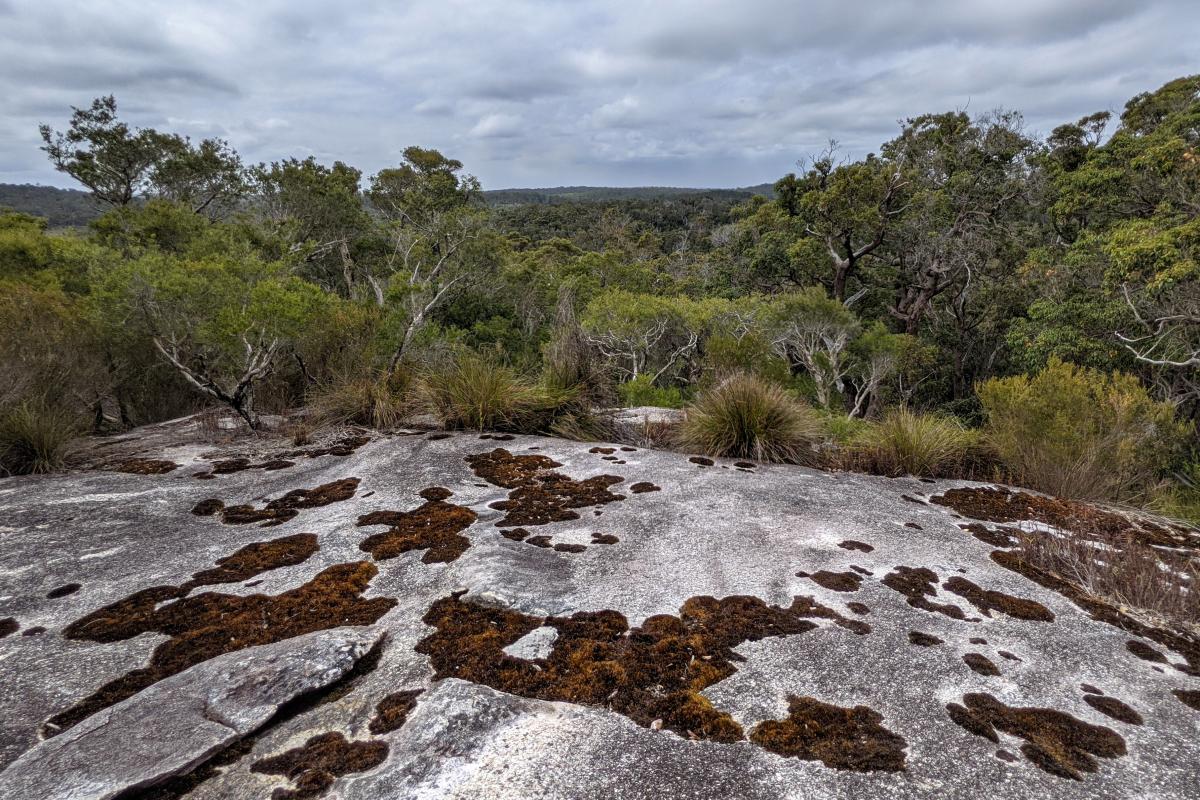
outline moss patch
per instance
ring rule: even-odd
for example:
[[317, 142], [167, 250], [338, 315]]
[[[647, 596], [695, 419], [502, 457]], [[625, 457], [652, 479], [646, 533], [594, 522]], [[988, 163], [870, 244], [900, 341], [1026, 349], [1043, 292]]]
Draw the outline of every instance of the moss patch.
[[909, 631], [908, 636], [910, 643], [918, 646], [927, 647], [942, 644], [943, 640], [933, 635], [918, 631]]
[[144, 459], [133, 459], [122, 462], [115, 467], [115, 471], [134, 474], [147, 475], [165, 474], [177, 469], [180, 465], [168, 460]]
[[963, 655], [963, 660], [974, 672], [988, 677], [999, 676], [1000, 672], [997, 666], [990, 659], [983, 655], [978, 653], [971, 652]]
[[377, 511], [358, 517], [357, 526], [390, 525], [390, 530], [369, 536], [360, 543], [360, 549], [371, 554], [377, 560], [389, 559], [412, 550], [424, 550], [423, 563], [446, 563], [454, 561], [470, 547], [470, 539], [460, 534], [476, 521], [477, 515], [468, 508], [444, 501], [452, 493], [440, 487], [432, 487], [423, 491], [426, 502], [412, 511]]
[[1115, 698], [1093, 694], [1085, 694], [1084, 700], [1087, 704], [1104, 714], [1118, 721], [1134, 725], [1142, 725], [1144, 721], [1141, 715], [1134, 709], [1125, 703]]
[[389, 748], [386, 742], [370, 740], [366, 741], [347, 741], [341, 732], [328, 732], [308, 739], [302, 747], [292, 749], [276, 756], [260, 760], [251, 765], [251, 770], [259, 773], [283, 775], [292, 783], [293, 789], [278, 788], [271, 794], [272, 800], [298, 800], [316, 797], [325, 794], [337, 778], [345, 774], [368, 771], [380, 765], [386, 760]]
[[809, 578], [826, 589], [841, 592], [853, 592], [859, 590], [862, 578], [854, 572], [834, 572], [822, 570], [809, 576]]
[[317, 535], [310, 533], [301, 533], [264, 542], [252, 543], [217, 561], [217, 567], [196, 573], [181, 588], [185, 593], [198, 586], [240, 582], [272, 569], [301, 564], [318, 551]]
[[1083, 773], [1096, 771], [1098, 767], [1095, 757], [1113, 758], [1127, 754], [1123, 737], [1106, 727], [1091, 725], [1063, 712], [1051, 709], [1027, 707], [1010, 707], [985, 692], [964, 695], [962, 705], [951, 703], [947, 707], [951, 719], [972, 733], [998, 743], [997, 730], [1027, 740], [1021, 749], [1025, 757], [1041, 769], [1061, 777], [1081, 779]]
[[1181, 702], [1195, 710], [1200, 711], [1200, 690], [1190, 690], [1179, 689], [1172, 690], [1172, 694]]
[[848, 550], [859, 551], [866, 553], [870, 553], [874, 550], [874, 546], [855, 540], [846, 540], [838, 544], [838, 547]]
[[898, 566], [881, 580], [883, 584], [905, 596], [909, 605], [929, 612], [940, 613], [953, 619], [964, 620], [966, 616], [959, 607], [952, 604], [933, 603], [926, 598], [935, 596], [938, 577], [933, 571], [926, 568], [915, 568], [904, 566]]
[[222, 521], [226, 524], [249, 524], [264, 521], [264, 527], [281, 524], [297, 516], [300, 510], [325, 506], [335, 502], [345, 501], [353, 497], [360, 482], [359, 478], [351, 477], [321, 485], [311, 489], [298, 489], [290, 491], [281, 497], [267, 502], [263, 509], [257, 509], [250, 505], [227, 506], [221, 509]]
[[1018, 619], [1033, 621], [1051, 622], [1056, 618], [1051, 611], [1038, 602], [1013, 596], [997, 591], [983, 589], [965, 578], [954, 576], [947, 580], [942, 586], [948, 590], [963, 597], [986, 616], [990, 617], [993, 610]]
[[783, 720], [763, 721], [751, 731], [750, 740], [768, 750], [783, 756], [821, 762], [831, 768], [863, 772], [876, 771], [901, 772], [905, 767], [905, 739], [881, 726], [882, 715], [863, 705], [847, 708], [827, 704], [810, 697], [789, 696], [789, 716]]
[[398, 730], [405, 722], [409, 714], [415, 707], [417, 699], [421, 694], [423, 690], [404, 690], [387, 695], [376, 705], [375, 714], [369, 725], [370, 732], [374, 734], [380, 734]]
[[625, 496], [611, 493], [609, 487], [624, 480], [617, 476], [603, 475], [577, 481], [552, 469], [562, 465], [545, 456], [536, 454], [514, 455], [501, 447], [490, 452], [469, 456], [465, 459], [477, 476], [495, 485], [510, 489], [508, 499], [494, 503], [490, 507], [507, 512], [506, 516], [496, 523], [497, 527], [537, 525], [579, 519], [576, 509], [622, 500]]
[[[429, 655], [437, 678], [457, 677], [521, 696], [607, 708], [624, 715], [643, 727], [660, 726], [683, 736], [726, 742], [744, 739], [742, 729], [729, 715], [716, 709], [698, 692], [733, 674], [740, 658], [732, 649], [742, 642], [803, 633], [816, 627], [810, 618], [826, 618], [867, 628], [850, 628], [861, 634], [870, 629], [804, 597], [796, 597], [789, 608], [770, 606], [755, 597], [694, 597], [685, 602], [678, 615], [656, 615], [631, 630], [625, 617], [614, 611], [580, 612], [568, 617], [537, 617], [462, 601], [459, 594], [435, 602], [422, 621], [438, 630], [417, 645], [417, 651]], [[503, 650], [543, 624], [558, 632], [551, 652], [545, 659], [527, 660], [507, 655]]]
[[83, 586], [78, 583], [68, 583], [53, 589], [46, 594], [46, 598], [51, 599], [55, 599], [71, 595], [78, 591]]

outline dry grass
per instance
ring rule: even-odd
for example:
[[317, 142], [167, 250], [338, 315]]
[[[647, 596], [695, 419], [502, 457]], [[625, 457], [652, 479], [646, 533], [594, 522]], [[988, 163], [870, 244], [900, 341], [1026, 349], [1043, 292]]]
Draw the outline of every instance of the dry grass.
[[308, 401], [308, 418], [315, 427], [352, 424], [387, 430], [397, 427], [416, 407], [412, 390], [412, 382], [403, 371], [390, 375], [382, 373], [370, 373], [341, 375], [319, 385], [311, 394]]
[[1032, 565], [1055, 575], [1079, 587], [1088, 594], [1113, 605], [1149, 625], [1163, 627], [1192, 636], [1200, 635], [1200, 557], [1193, 551], [1151, 546], [1138, 540], [1133, 528], [1117, 534], [1084, 524], [1075, 531], [1058, 535], [1042, 532], [1021, 534], [1019, 538], [1022, 558]]
[[978, 459], [978, 437], [955, 419], [938, 414], [920, 413], [901, 407], [890, 410], [879, 422], [871, 424], [855, 437], [844, 453], [847, 467], [872, 473], [891, 476], [964, 477]]
[[749, 374], [735, 374], [700, 395], [676, 433], [676, 443], [685, 450], [715, 457], [725, 456], [763, 461], [810, 462], [815, 458], [814, 448], [823, 435], [823, 425], [817, 413], [807, 406], [795, 400], [782, 388]]
[[66, 410], [44, 401], [26, 401], [11, 408], [0, 414], [0, 475], [38, 474], [52, 472], [63, 468], [72, 442], [79, 434], [78, 417]]
[[439, 417], [444, 427], [450, 429], [496, 430], [524, 433], [546, 432], [552, 428], [559, 417], [575, 408], [576, 392], [571, 389], [536, 384], [521, 377], [512, 368], [486, 360], [472, 354], [463, 354], [446, 367], [427, 373], [419, 382], [417, 392], [427, 408]]

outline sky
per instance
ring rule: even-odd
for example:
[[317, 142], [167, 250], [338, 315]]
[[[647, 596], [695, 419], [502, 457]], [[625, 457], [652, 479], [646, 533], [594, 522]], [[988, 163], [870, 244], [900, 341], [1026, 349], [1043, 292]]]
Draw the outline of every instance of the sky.
[[861, 157], [895, 135], [903, 118], [949, 110], [983, 113], [1000, 107], [1022, 111], [1029, 131], [1041, 134], [1096, 110], [1120, 111], [1129, 97], [1200, 69], [1200, 4], [1194, 0], [640, 0], [416, 0], [317, 2], [306, 0], [88, 0], [0, 0], [0, 181], [72, 186], [39, 152], [38, 123], [64, 128], [72, 106], [87, 106], [96, 95], [115, 94], [121, 116], [136, 125], [227, 141], [250, 163], [292, 157], [347, 162], [369, 174], [397, 163], [406, 145], [434, 147], [462, 162], [488, 189], [571, 185], [735, 187], [775, 180], [834, 139], [847, 157]]

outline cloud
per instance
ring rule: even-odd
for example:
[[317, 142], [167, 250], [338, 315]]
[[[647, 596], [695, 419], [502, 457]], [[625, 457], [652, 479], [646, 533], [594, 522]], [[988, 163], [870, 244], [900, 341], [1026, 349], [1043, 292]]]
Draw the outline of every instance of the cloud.
[[878, 150], [906, 116], [958, 108], [981, 112], [1000, 106], [1023, 110], [1031, 130], [1044, 131], [1095, 110], [1119, 110], [1128, 97], [1195, 70], [1193, 35], [1200, 13], [1191, 0], [978, 0], [879, 0], [867, 4], [836, 0], [692, 0], [540, 2], [533, 0], [416, 0], [408, 4], [366, 0], [335, 7], [317, 0], [180, 0], [167, 6], [126, 0], [0, 2], [0, 97], [0, 180], [69, 184], [38, 151], [37, 123], [65, 124], [72, 106], [84, 106], [96, 95], [115, 93], [123, 116], [135, 124], [228, 139], [248, 163], [305, 155], [347, 161], [369, 174], [396, 162], [407, 144], [436, 147], [464, 162], [489, 187], [579, 184], [745, 185], [774, 179], [836, 137], [850, 156]]

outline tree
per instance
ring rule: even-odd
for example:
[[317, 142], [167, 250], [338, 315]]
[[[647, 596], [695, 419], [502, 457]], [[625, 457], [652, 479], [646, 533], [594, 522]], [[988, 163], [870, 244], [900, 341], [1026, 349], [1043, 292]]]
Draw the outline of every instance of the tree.
[[59, 132], [44, 124], [39, 127], [43, 147], [56, 169], [69, 175], [89, 189], [99, 201], [115, 207], [126, 207], [142, 196], [160, 196], [186, 205], [194, 212], [216, 213], [223, 203], [235, 200], [243, 193], [245, 184], [240, 158], [223, 140], [205, 139], [195, 146], [185, 137], [148, 128], [133, 128], [118, 119], [115, 97], [110, 95], [95, 99], [89, 109], [74, 108], [67, 132]]
[[450, 296], [495, 270], [493, 255], [481, 244], [488, 234], [485, 216], [475, 202], [480, 186], [473, 176], [458, 176], [462, 163], [445, 157], [438, 151], [409, 146], [404, 152], [404, 162], [398, 168], [386, 169], [372, 177], [368, 194], [373, 206], [388, 219], [387, 230], [392, 245], [390, 254], [375, 269], [363, 272], [377, 304], [391, 312], [400, 331], [390, 362], [389, 372], [396, 371], [421, 329], [428, 323], [431, 313]]
[[271, 372], [280, 353], [302, 335], [310, 323], [327, 305], [327, 297], [317, 286], [287, 274], [282, 264], [218, 259], [189, 260], [156, 253], [128, 262], [108, 276], [95, 296], [112, 323], [143, 327], [156, 352], [197, 391], [232, 408], [253, 429], [260, 427], [253, 401], [255, 387]]
[[801, 291], [779, 295], [770, 299], [763, 315], [773, 349], [795, 368], [802, 367], [814, 381], [817, 403], [830, 408], [834, 392], [844, 389], [843, 380], [848, 372], [847, 349], [859, 330], [859, 323], [852, 313], [841, 303], [831, 298], [819, 287], [811, 287]]

